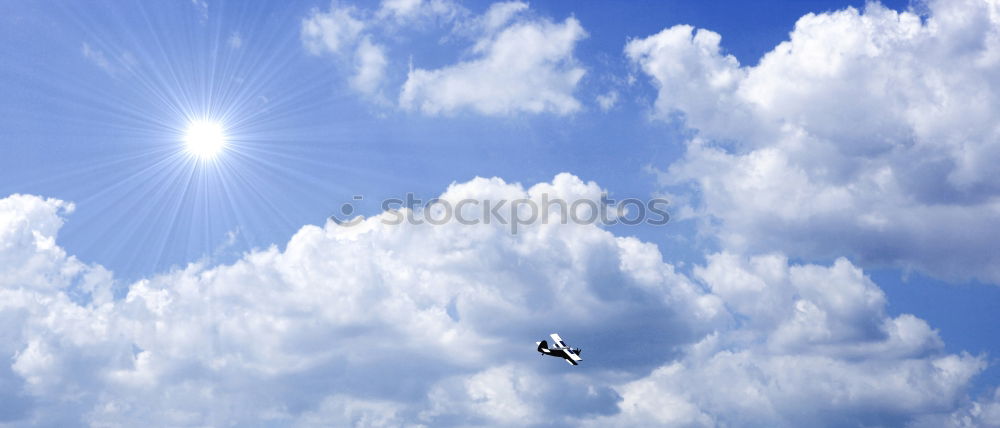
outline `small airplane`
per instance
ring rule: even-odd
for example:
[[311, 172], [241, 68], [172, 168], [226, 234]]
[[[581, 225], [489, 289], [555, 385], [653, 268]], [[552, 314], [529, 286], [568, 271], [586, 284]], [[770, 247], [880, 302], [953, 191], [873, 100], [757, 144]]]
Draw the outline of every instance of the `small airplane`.
[[560, 357], [564, 359], [570, 364], [576, 366], [583, 359], [579, 356], [582, 352], [582, 350], [578, 348], [570, 348], [561, 338], [558, 334], [554, 333], [550, 335], [553, 341], [555, 346], [550, 348], [547, 341], [536, 342], [537, 347], [537, 351], [543, 355], [547, 355], [556, 357]]

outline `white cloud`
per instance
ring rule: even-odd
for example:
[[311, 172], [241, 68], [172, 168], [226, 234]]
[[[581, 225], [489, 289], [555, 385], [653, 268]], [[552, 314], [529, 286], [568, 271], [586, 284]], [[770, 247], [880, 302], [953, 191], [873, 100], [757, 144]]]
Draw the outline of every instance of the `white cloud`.
[[193, 5], [198, 13], [200, 21], [203, 23], [208, 19], [209, 10], [209, 6], [206, 0], [191, 0], [192, 5]]
[[[705, 223], [727, 248], [751, 252], [779, 250], [800, 257], [825, 258], [848, 255], [868, 265], [894, 265], [952, 279], [978, 279], [1000, 283], [1000, 254], [992, 250], [1000, 236], [1000, 178], [990, 167], [1000, 161], [1000, 126], [994, 118], [1000, 115], [1000, 73], [1000, 4], [989, 0], [931, 1], [926, 19], [908, 12], [898, 13], [871, 2], [862, 13], [854, 9], [802, 16], [788, 40], [778, 45], [754, 66], [743, 66], [721, 50], [719, 34], [680, 25], [627, 45], [626, 54], [659, 88], [655, 109], [663, 118], [680, 117], [699, 134], [689, 143], [686, 155], [662, 174], [668, 185], [693, 185], [697, 215], [718, 220]], [[682, 186], [671, 191], [687, 194]]]
[[612, 90], [608, 92], [597, 96], [596, 99], [597, 102], [602, 111], [608, 111], [612, 109], [618, 102], [619, 98], [619, 94], [617, 90]]
[[[815, 414], [843, 422], [905, 422], [992, 415], [992, 400], [965, 401], [969, 380], [984, 366], [981, 358], [946, 354], [935, 331], [914, 315], [886, 316], [884, 294], [852, 264], [842, 259], [829, 266], [791, 264], [780, 255], [747, 258], [726, 252], [712, 256], [689, 277], [665, 263], [655, 245], [614, 235], [598, 227], [553, 221], [525, 226], [515, 236], [504, 224], [384, 225], [377, 216], [355, 226], [304, 226], [284, 247], [252, 251], [231, 265], [207, 266], [196, 264], [133, 283], [123, 297], [111, 298], [111, 273], [75, 260], [54, 243], [70, 203], [19, 194], [0, 200], [0, 321], [7, 364], [0, 364], [0, 394], [12, 423], [39, 425], [212, 425], [221, 423], [282, 425], [433, 426], [571, 424], [602, 426], [646, 424], [708, 424], [747, 420], [770, 426], [799, 425]], [[602, 188], [565, 173], [528, 188], [493, 178], [453, 184], [440, 197], [448, 201], [552, 198], [601, 200]], [[585, 370], [567, 371], [564, 362], [536, 356], [532, 342], [555, 330], [584, 350]]]
[[240, 49], [243, 44], [243, 40], [239, 32], [233, 32], [227, 40], [228, 46], [233, 49]]
[[[572, 17], [559, 24], [544, 19], [515, 21], [494, 33], [486, 32], [476, 43], [472, 51], [474, 58], [460, 63], [433, 70], [418, 68], [411, 70], [400, 96], [400, 105], [404, 108], [434, 115], [469, 110], [487, 115], [508, 115], [521, 112], [534, 113], [549, 112], [562, 115], [572, 113], [580, 109], [580, 102], [572, 95], [585, 71], [572, 55], [577, 42], [587, 36], [579, 21]], [[514, 4], [488, 11], [486, 23], [488, 28], [509, 20], [521, 8]]]
[[301, 28], [301, 38], [306, 49], [313, 55], [329, 55], [348, 68], [353, 70], [348, 81], [352, 88], [378, 102], [385, 102], [382, 89], [386, 76], [386, 68], [388, 64], [386, 49], [383, 45], [373, 42], [373, 38], [367, 31], [372, 25], [362, 17], [360, 12], [350, 7], [341, 7], [333, 4], [328, 11], [313, 10], [309, 16], [303, 20]]
[[355, 16], [354, 8], [338, 7], [334, 5], [328, 11], [324, 12], [318, 9], [313, 9], [308, 17], [303, 19], [301, 27], [301, 37], [304, 45], [309, 52], [315, 55], [327, 54], [341, 54], [356, 43], [365, 27], [364, 22]]
[[490, 368], [468, 376], [460, 376], [442, 381], [433, 387], [428, 394], [431, 408], [420, 415], [422, 419], [431, 419], [443, 416], [452, 416], [467, 417], [472, 414], [478, 423], [487, 422], [493, 426], [532, 425], [540, 422], [546, 411], [540, 401], [545, 386], [540, 384], [537, 373], [522, 371], [511, 365], [504, 365]]
[[800, 426], [820, 423], [825, 426], [902, 425], [917, 418], [940, 417], [963, 401], [969, 380], [986, 366], [982, 359], [964, 355], [943, 355], [941, 341], [925, 322], [908, 314], [891, 318], [884, 314], [885, 300], [882, 292], [855, 267], [842, 258], [829, 267], [810, 265], [790, 265], [784, 257], [774, 255], [747, 258], [725, 253], [710, 256], [707, 266], [696, 269], [696, 276], [731, 309], [733, 325], [687, 347], [682, 357], [655, 370], [648, 376], [616, 387], [621, 395], [620, 413], [587, 421], [594, 426], [666, 425], [671, 426]]
[[401, 409], [399, 405], [390, 401], [359, 399], [345, 395], [333, 395], [322, 400], [317, 409], [305, 412], [296, 422], [293, 426], [300, 427], [328, 427], [332, 426], [377, 427], [398, 427], [411, 426], [415, 427], [420, 425], [406, 424], [398, 415]]
[[109, 56], [102, 50], [94, 47], [84, 41], [81, 46], [81, 54], [88, 60], [109, 74], [113, 76], [117, 75], [121, 72], [129, 70], [136, 65], [137, 62], [135, 58], [130, 52], [126, 51], [116, 56], [114, 55]]
[[351, 85], [360, 92], [368, 94], [376, 94], [385, 78], [386, 67], [388, 62], [386, 55], [382, 46], [373, 43], [367, 38], [363, 38], [359, 44], [355, 55], [356, 67], [356, 71], [354, 75], [351, 79]]
[[[110, 299], [110, 276], [66, 256], [54, 243], [62, 202], [17, 195], [1, 201], [0, 215], [4, 245], [0, 319], [6, 333], [3, 349], [11, 361], [4, 376], [5, 393], [24, 396], [22, 423], [40, 424], [136, 425], [148, 420], [170, 425], [199, 425], [220, 421], [284, 424], [307, 423], [339, 411], [354, 421], [414, 421], [422, 412], [431, 426], [436, 420], [503, 420], [506, 410], [538, 408], [507, 391], [503, 373], [481, 372], [485, 361], [491, 366], [516, 365], [520, 377], [537, 375], [533, 370], [548, 367], [535, 355], [532, 341], [558, 328], [595, 333], [592, 343], [612, 346], [616, 329], [636, 329], [650, 320], [671, 326], [674, 334], [657, 348], [661, 352], [695, 334], [690, 320], [710, 321], [713, 313], [697, 288], [662, 262], [620, 264], [621, 257], [660, 260], [655, 247], [612, 235], [596, 227], [555, 224], [524, 229], [519, 235], [508, 235], [504, 225], [386, 226], [374, 219], [354, 228], [306, 226], [289, 241], [285, 250], [269, 249], [252, 252], [234, 264], [209, 268], [198, 265], [135, 282], [122, 299]], [[563, 174], [550, 183], [527, 189], [497, 180], [480, 179], [450, 187], [443, 199], [475, 195], [482, 198], [533, 197], [544, 191], [563, 196], [602, 194], [597, 186]], [[433, 416], [431, 390], [447, 390], [453, 379], [472, 400], [466, 412]], [[631, 316], [636, 309], [652, 316], [642, 321]], [[552, 389], [544, 399], [566, 394]], [[589, 399], [613, 400], [607, 393]]]
[[427, 20], [439, 19], [446, 22], [455, 19], [459, 16], [467, 13], [463, 7], [454, 2], [447, 0], [383, 0], [375, 15], [378, 19], [395, 21], [397, 23], [412, 24]]
[[62, 215], [71, 213], [75, 208], [73, 204], [53, 199], [43, 199], [33, 196], [16, 194], [0, 200], [0, 255], [0, 288], [21, 288], [44, 291], [66, 290], [71, 298], [105, 302], [111, 300], [111, 292], [107, 280], [111, 275], [103, 268], [86, 266], [75, 258], [67, 255], [55, 242], [56, 233], [63, 224]]
[[418, 13], [421, 7], [421, 5], [425, 3], [423, 0], [383, 0], [380, 9], [380, 14], [406, 17], [414, 15]]
[[483, 15], [476, 21], [477, 25], [483, 33], [491, 34], [504, 27], [520, 13], [525, 12], [529, 9], [529, 4], [518, 1], [511, 1], [509, 2], [501, 2], [493, 3]]
[[969, 403], [952, 413], [944, 415], [929, 415], [918, 419], [912, 424], [912, 428], [935, 428], [939, 427], [960, 428], [985, 427], [1000, 427], [1000, 388], [996, 388], [991, 396], [985, 396], [978, 400]]
[[84, 42], [81, 48], [81, 52], [83, 56], [94, 63], [94, 64], [108, 72], [114, 72], [110, 62], [102, 51], [92, 48], [88, 43]]
[[[301, 38], [305, 49], [312, 54], [334, 58], [343, 69], [352, 69], [347, 81], [353, 89], [384, 106], [393, 104], [385, 94], [390, 91], [390, 83], [406, 78], [398, 96], [399, 107], [432, 115], [469, 111], [487, 115], [504, 115], [547, 112], [563, 115], [578, 111], [581, 105], [573, 93], [585, 72], [573, 55], [575, 44], [587, 36], [579, 22], [571, 17], [560, 23], [527, 15], [528, 4], [521, 2], [501, 2], [492, 4], [482, 15], [473, 15], [462, 6], [447, 0], [384, 0], [376, 10], [363, 10], [334, 3], [326, 10], [314, 9], [301, 23]], [[390, 55], [390, 46], [397, 46], [402, 38], [418, 41], [435, 33], [437, 29], [436, 45], [446, 45], [450, 39], [473, 39], [472, 44], [465, 53], [469, 59], [436, 69], [412, 68], [412, 62], [421, 58], [409, 57], [411, 65], [408, 75], [390, 72], [398, 54]]]

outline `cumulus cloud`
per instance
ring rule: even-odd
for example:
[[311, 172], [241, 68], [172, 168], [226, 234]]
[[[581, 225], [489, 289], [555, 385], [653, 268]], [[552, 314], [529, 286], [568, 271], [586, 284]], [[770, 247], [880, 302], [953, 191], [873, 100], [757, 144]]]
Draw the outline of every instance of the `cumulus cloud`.
[[500, 3], [492, 6], [481, 21], [481, 27], [484, 31], [472, 49], [473, 58], [453, 65], [431, 70], [418, 68], [411, 70], [403, 87], [399, 102], [403, 108], [434, 115], [469, 110], [488, 115], [508, 115], [521, 112], [536, 113], [549, 112], [562, 115], [580, 110], [580, 103], [572, 94], [585, 72], [573, 55], [575, 44], [587, 36], [579, 21], [571, 17], [558, 24], [545, 19], [516, 19], [517, 14], [527, 8], [523, 3]]
[[829, 266], [793, 265], [780, 255], [745, 257], [724, 253], [711, 255], [706, 266], [695, 268], [695, 276], [726, 303], [734, 324], [687, 347], [683, 357], [659, 368], [646, 377], [619, 386], [621, 413], [596, 419], [593, 426], [627, 426], [652, 421], [658, 424], [682, 426], [804, 426], [903, 425], [925, 412], [937, 415], [964, 403], [966, 387], [970, 379], [985, 367], [985, 361], [975, 356], [942, 354], [942, 341], [925, 322], [911, 315], [885, 316], [885, 296], [860, 270], [843, 258]]
[[[513, 236], [501, 225], [385, 226], [375, 218], [349, 229], [335, 224], [305, 227], [282, 250], [256, 250], [230, 266], [194, 266], [135, 282], [121, 299], [110, 298], [110, 277], [67, 256], [53, 243], [65, 203], [25, 196], [3, 199], [4, 276], [1, 318], [7, 332], [3, 347], [10, 362], [5, 372], [4, 392], [21, 400], [15, 419], [22, 423], [53, 424], [132, 425], [154, 420], [171, 425], [197, 425], [224, 421], [284, 424], [315, 422], [332, 412], [355, 423], [404, 421], [437, 425], [436, 421], [503, 423], [506, 409], [519, 409], [524, 383], [505, 391], [512, 376], [540, 378], [551, 367], [535, 356], [532, 341], [560, 327], [563, 331], [591, 331], [593, 345], [612, 349], [616, 330], [636, 330], [652, 321], [671, 333], [643, 363], [652, 367], [672, 345], [699, 335], [690, 320], [711, 320], [719, 311], [695, 285], [658, 260], [656, 249], [630, 238], [618, 238], [594, 226], [561, 225], [541, 226]], [[597, 186], [567, 175], [529, 189], [495, 180], [480, 179], [451, 187], [442, 197], [537, 197], [542, 190], [565, 196], [602, 194]], [[590, 399], [610, 410], [615, 396], [607, 386], [596, 385]], [[566, 395], [562, 390], [532, 388], [546, 400]], [[464, 407], [457, 415], [446, 403], [454, 401]], [[482, 371], [508, 363], [511, 371]], [[635, 365], [625, 361], [605, 363], [609, 367]], [[651, 317], [640, 319], [631, 316], [636, 309]]]
[[1000, 254], [993, 250], [1000, 233], [995, 225], [1000, 223], [1000, 177], [990, 169], [1000, 160], [1000, 127], [994, 119], [1000, 112], [1000, 74], [1000, 4], [989, 0], [929, 1], [927, 17], [892, 10], [870, 2], [863, 12], [853, 9], [802, 16], [787, 40], [765, 55], [756, 66], [742, 66], [722, 49], [720, 34], [682, 25], [627, 43], [626, 54], [657, 86], [656, 112], [663, 118], [682, 121], [698, 133], [689, 143], [686, 155], [663, 172], [664, 182], [694, 201], [692, 216], [711, 220], [704, 223], [726, 248], [750, 252], [780, 250], [796, 256], [829, 259], [845, 254], [868, 265], [893, 265], [951, 279], [1000, 282]]
[[[819, 413], [834, 422], [886, 423], [992, 417], [990, 397], [971, 402], [965, 395], [971, 377], [983, 369], [983, 358], [944, 352], [936, 331], [914, 315], [887, 316], [885, 295], [858, 268], [842, 258], [829, 266], [792, 264], [781, 255], [750, 257], [721, 252], [687, 275], [664, 262], [655, 245], [611, 234], [597, 226], [556, 221], [527, 225], [514, 235], [503, 224], [387, 225], [375, 216], [349, 228], [333, 223], [302, 227], [284, 247], [253, 250], [231, 265], [194, 264], [132, 283], [118, 298], [111, 294], [112, 275], [101, 267], [80, 262], [55, 245], [56, 233], [73, 205], [58, 200], [16, 195], [0, 200], [0, 320], [5, 334], [0, 347], [8, 359], [0, 367], [1, 418], [16, 424], [120, 426], [155, 422], [173, 426], [233, 424], [399, 426], [492, 426], [566, 424], [604, 426], [645, 424], [712, 425], [747, 420], [770, 426], [796, 425]], [[584, 199], [600, 202], [602, 188], [562, 173], [549, 182], [527, 187], [493, 178], [453, 184], [440, 197], [445, 200]], [[585, 372], [535, 354], [533, 341], [556, 330], [584, 350]]]
[[953, 427], [969, 428], [974, 427], [1000, 427], [1000, 388], [996, 388], [992, 395], [982, 397], [978, 400], [969, 403], [952, 413], [944, 415], [930, 415], [919, 418], [911, 425], [916, 428]]

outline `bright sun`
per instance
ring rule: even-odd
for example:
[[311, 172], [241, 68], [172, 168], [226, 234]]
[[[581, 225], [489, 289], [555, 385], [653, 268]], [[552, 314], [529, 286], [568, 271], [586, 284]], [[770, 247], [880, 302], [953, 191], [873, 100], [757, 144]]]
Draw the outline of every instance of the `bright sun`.
[[190, 122], [184, 134], [185, 147], [187, 152], [200, 159], [207, 160], [213, 159], [219, 152], [225, 148], [227, 140], [223, 126], [219, 123], [214, 121], [200, 120]]

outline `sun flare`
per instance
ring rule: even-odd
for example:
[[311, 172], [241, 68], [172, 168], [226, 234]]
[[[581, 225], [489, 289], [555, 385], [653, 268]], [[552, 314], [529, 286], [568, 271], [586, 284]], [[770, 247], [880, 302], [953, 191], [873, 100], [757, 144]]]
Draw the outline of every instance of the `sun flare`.
[[224, 127], [219, 122], [204, 120], [199, 120], [190, 122], [184, 134], [185, 149], [188, 153], [202, 160], [209, 160], [214, 158], [225, 148], [227, 141]]

